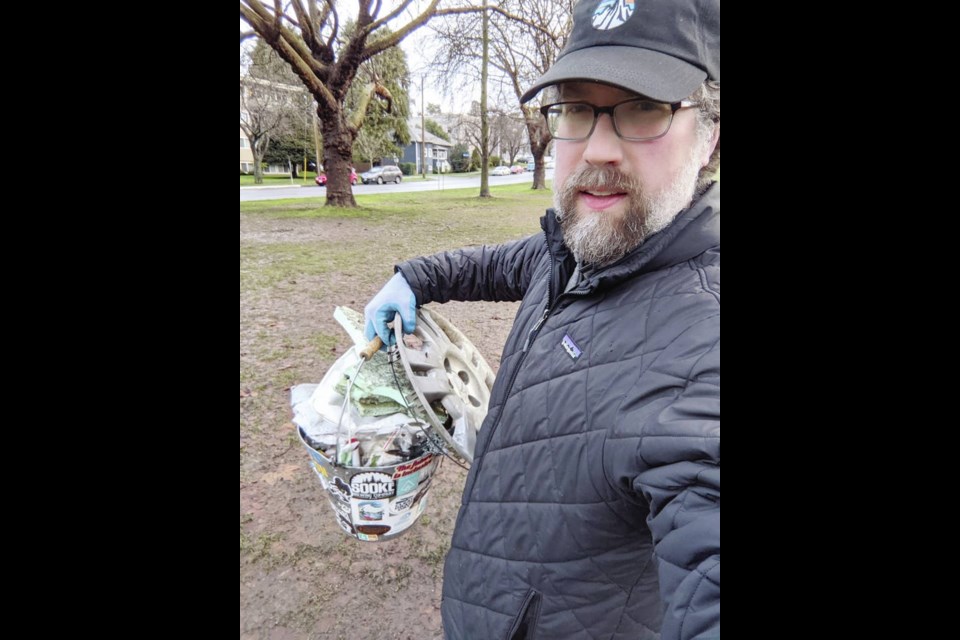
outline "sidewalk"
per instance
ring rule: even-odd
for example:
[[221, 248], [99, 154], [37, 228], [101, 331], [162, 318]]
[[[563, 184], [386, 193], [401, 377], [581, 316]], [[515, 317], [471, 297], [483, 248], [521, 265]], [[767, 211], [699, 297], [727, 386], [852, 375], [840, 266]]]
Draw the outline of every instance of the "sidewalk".
[[238, 187], [242, 190], [249, 189], [269, 189], [292, 188], [299, 188], [305, 186], [313, 186], [311, 185], [297, 184], [293, 184], [277, 185], [254, 185], [242, 186]]

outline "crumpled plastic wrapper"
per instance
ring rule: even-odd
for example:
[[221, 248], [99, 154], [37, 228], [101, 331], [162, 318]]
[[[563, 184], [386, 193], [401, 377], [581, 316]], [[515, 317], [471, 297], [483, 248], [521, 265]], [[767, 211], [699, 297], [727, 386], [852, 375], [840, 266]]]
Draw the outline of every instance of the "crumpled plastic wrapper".
[[[336, 458], [337, 440], [340, 436], [340, 464], [351, 466], [380, 466], [397, 464], [417, 457], [425, 451], [427, 425], [415, 393], [398, 362], [392, 364], [385, 352], [377, 352], [362, 368], [350, 390], [351, 398], [344, 411], [344, 395], [360, 361], [358, 350], [367, 344], [362, 331], [363, 316], [347, 308], [338, 307], [334, 315], [355, 342], [354, 346], [336, 361], [327, 372], [320, 384], [301, 384], [290, 389], [294, 424], [302, 429], [308, 444], [331, 460]], [[438, 402], [434, 410], [444, 411]]]

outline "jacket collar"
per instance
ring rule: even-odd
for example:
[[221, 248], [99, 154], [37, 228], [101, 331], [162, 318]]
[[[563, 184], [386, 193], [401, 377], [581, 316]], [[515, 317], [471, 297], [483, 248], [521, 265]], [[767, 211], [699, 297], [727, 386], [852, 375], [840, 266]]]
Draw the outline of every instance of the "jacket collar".
[[[587, 267], [583, 271], [581, 289], [607, 288], [633, 276], [682, 263], [712, 248], [720, 246], [720, 183], [714, 182], [690, 207], [683, 211], [664, 229], [648, 238], [644, 243], [613, 264], [597, 269]], [[559, 222], [556, 218], [555, 211], [551, 208], [541, 220], [549, 248], [555, 259], [562, 262], [571, 255], [563, 240]]]

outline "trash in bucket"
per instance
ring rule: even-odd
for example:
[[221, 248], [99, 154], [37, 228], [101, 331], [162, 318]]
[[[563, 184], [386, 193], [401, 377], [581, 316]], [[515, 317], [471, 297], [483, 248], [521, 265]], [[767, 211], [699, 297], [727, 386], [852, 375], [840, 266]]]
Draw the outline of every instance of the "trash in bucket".
[[365, 345], [362, 314], [340, 306], [333, 315], [356, 343], [329, 368], [319, 384], [302, 384], [291, 388], [291, 399], [298, 436], [310, 455], [311, 465], [325, 491], [340, 527], [349, 535], [363, 541], [389, 541], [409, 528], [425, 510], [431, 482], [444, 456], [469, 466], [477, 434], [485, 414], [494, 377], [491, 369], [469, 341], [440, 314], [419, 309], [416, 333], [398, 337], [399, 346], [375, 354], [361, 367], [360, 351]]

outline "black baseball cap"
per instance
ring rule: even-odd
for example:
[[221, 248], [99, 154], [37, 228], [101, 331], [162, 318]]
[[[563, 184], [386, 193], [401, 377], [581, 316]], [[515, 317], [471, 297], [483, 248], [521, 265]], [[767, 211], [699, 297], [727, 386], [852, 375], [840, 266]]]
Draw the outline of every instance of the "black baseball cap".
[[707, 79], [720, 82], [720, 0], [580, 0], [574, 10], [574, 25], [566, 45], [551, 68], [520, 98], [522, 103], [531, 100], [542, 88], [564, 82], [599, 82], [612, 85], [664, 102], [676, 102], [688, 97]]

